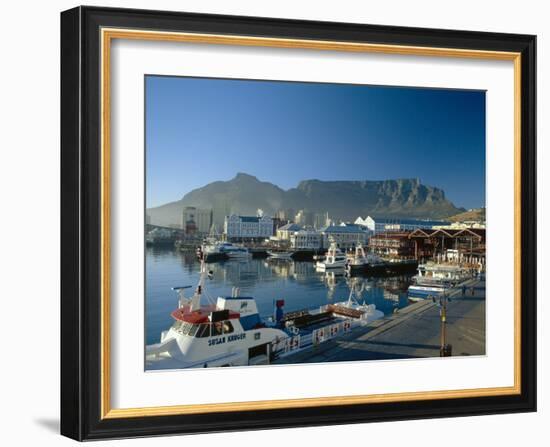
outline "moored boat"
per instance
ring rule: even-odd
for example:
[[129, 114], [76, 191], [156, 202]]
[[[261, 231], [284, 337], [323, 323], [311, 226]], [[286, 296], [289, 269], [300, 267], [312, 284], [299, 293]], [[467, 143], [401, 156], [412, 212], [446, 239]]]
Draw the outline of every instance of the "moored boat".
[[199, 258], [204, 257], [206, 262], [227, 259], [248, 259], [251, 255], [250, 251], [245, 247], [222, 241], [208, 240], [197, 249], [197, 255]]
[[277, 250], [267, 250], [267, 255], [268, 253], [269, 258], [278, 259], [291, 259], [294, 253], [293, 251]]
[[324, 259], [316, 262], [315, 266], [317, 270], [322, 272], [333, 269], [344, 269], [346, 265], [347, 261], [346, 255], [338, 248], [335, 242], [331, 242], [330, 246], [328, 250]]
[[365, 271], [369, 268], [373, 268], [385, 266], [386, 263], [381, 259], [378, 255], [370, 253], [366, 253], [363, 246], [359, 243], [356, 248], [354, 253], [347, 256], [346, 263], [346, 269], [350, 272], [361, 271], [359, 272]]
[[442, 295], [471, 277], [469, 271], [458, 265], [427, 263], [418, 265], [418, 274], [413, 279], [413, 283], [408, 289], [408, 298], [412, 301], [417, 301], [432, 297], [437, 297]]

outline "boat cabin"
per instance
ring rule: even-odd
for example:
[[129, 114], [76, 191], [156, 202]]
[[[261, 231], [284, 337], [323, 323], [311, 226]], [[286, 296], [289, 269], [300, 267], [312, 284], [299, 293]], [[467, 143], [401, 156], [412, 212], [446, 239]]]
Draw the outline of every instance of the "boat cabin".
[[255, 301], [252, 297], [218, 297], [216, 305], [203, 306], [198, 310], [192, 311], [190, 305], [185, 305], [173, 311], [171, 315], [176, 320], [171, 328], [180, 335], [185, 335], [196, 338], [211, 337], [237, 332], [260, 328], [265, 326], [260, 318]]

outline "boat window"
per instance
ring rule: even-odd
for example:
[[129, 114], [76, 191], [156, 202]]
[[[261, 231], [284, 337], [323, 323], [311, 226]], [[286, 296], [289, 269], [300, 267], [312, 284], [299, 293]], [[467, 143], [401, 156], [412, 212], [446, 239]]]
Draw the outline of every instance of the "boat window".
[[190, 328], [188, 334], [190, 336], [195, 336], [196, 333], [198, 328], [199, 328], [199, 325], [193, 324]]
[[182, 335], [188, 335], [189, 332], [193, 325], [191, 323], [185, 322], [186, 323], [182, 324], [181, 329], [180, 331]]
[[180, 320], [176, 320], [173, 325], [172, 327], [175, 331], [179, 332], [183, 323]]
[[219, 321], [212, 324], [212, 336], [215, 336], [222, 335], [223, 330], [223, 326], [221, 321]]
[[196, 334], [196, 337], [201, 338], [210, 336], [210, 324], [208, 323], [202, 323], [204, 324], [200, 324], [198, 330]]
[[234, 330], [232, 323], [229, 321], [224, 321], [223, 324], [223, 333], [226, 334], [232, 333]]

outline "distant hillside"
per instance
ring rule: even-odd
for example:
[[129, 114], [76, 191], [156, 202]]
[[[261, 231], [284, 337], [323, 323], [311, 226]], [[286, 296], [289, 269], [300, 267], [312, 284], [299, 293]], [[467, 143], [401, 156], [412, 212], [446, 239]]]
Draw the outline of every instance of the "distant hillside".
[[344, 220], [354, 220], [359, 216], [370, 215], [401, 218], [441, 218], [460, 213], [466, 210], [457, 207], [445, 198], [444, 191], [438, 188], [422, 184], [416, 179], [404, 179], [377, 181], [336, 181], [304, 180], [296, 187], [286, 191], [271, 183], [261, 181], [251, 175], [239, 173], [232, 180], [214, 182], [189, 192], [180, 200], [147, 210], [153, 224], [160, 225], [168, 225], [181, 222], [181, 212], [186, 205], [214, 209], [214, 221], [219, 225], [223, 220], [223, 216], [231, 213], [247, 215], [255, 215], [257, 208], [263, 209], [266, 214], [272, 214], [281, 209], [307, 210], [315, 213], [328, 212], [332, 218]]
[[486, 217], [486, 208], [476, 208], [478, 209], [473, 209], [457, 214], [447, 217], [447, 221], [448, 220], [452, 222], [475, 221], [485, 221]]

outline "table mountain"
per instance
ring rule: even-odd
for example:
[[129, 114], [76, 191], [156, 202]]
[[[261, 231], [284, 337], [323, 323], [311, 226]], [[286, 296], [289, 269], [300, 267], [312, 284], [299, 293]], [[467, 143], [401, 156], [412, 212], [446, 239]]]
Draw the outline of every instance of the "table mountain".
[[377, 181], [335, 181], [305, 180], [299, 183], [297, 187], [286, 191], [271, 183], [261, 181], [251, 175], [240, 173], [230, 180], [213, 182], [190, 192], [180, 200], [147, 210], [147, 214], [151, 216], [151, 223], [158, 225], [181, 224], [181, 211], [186, 205], [213, 209], [215, 223], [222, 224], [224, 215], [232, 213], [247, 215], [255, 215], [258, 208], [270, 215], [281, 209], [306, 210], [316, 213], [328, 212], [331, 218], [343, 220], [354, 220], [359, 216], [365, 217], [369, 215], [400, 218], [441, 218], [459, 213], [465, 210], [456, 207], [446, 199], [442, 189], [422, 184], [418, 179], [401, 179]]

